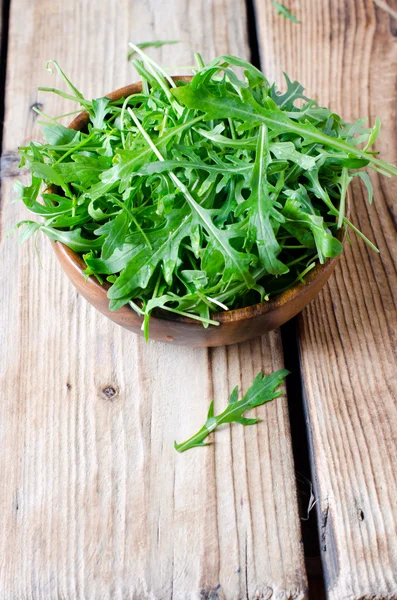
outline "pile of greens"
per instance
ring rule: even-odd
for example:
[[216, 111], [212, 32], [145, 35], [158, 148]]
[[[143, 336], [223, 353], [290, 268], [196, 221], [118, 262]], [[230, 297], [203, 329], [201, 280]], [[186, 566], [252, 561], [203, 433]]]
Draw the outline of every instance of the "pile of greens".
[[[133, 62], [142, 79], [142, 92], [116, 102], [104, 97], [88, 102], [54, 62], [56, 68], [68, 86], [68, 92], [41, 87], [78, 103], [91, 117], [86, 131], [72, 131], [44, 113], [43, 143], [33, 142], [21, 148], [21, 167], [27, 167], [33, 175], [29, 186], [18, 184], [19, 195], [30, 212], [45, 218], [45, 222], [24, 221], [23, 239], [39, 230], [84, 256], [87, 274], [112, 283], [108, 295], [112, 311], [128, 303], [142, 316], [147, 337], [151, 311], [159, 308], [200, 320], [206, 326], [217, 323], [212, 312], [254, 304], [286, 290], [299, 281], [317, 264], [342, 253], [340, 229], [351, 228], [376, 250], [345, 216], [346, 192], [353, 177], [360, 176], [373, 200], [369, 175], [360, 169], [367, 166], [388, 176], [397, 174], [397, 168], [378, 159], [369, 149], [379, 134], [380, 120], [369, 130], [362, 119], [350, 124], [336, 114], [304, 96], [301, 84], [286, 77], [286, 92], [280, 93], [257, 68], [239, 58], [224, 55], [205, 65], [199, 54], [191, 83], [172, 78], [138, 47], [130, 44], [137, 58]], [[51, 190], [43, 194], [43, 185]]]

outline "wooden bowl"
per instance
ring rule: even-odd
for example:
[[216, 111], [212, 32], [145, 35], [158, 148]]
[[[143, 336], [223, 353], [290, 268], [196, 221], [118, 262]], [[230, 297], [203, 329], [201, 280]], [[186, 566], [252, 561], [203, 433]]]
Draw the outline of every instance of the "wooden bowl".
[[[154, 311], [150, 321], [150, 339], [159, 341], [196, 347], [211, 347], [232, 344], [245, 341], [277, 328], [296, 315], [311, 301], [324, 285], [335, 268], [339, 257], [326, 261], [324, 265], [319, 264], [305, 276], [305, 284], [299, 283], [269, 301], [238, 309], [211, 314], [211, 319], [219, 322], [218, 326], [203, 327], [201, 323], [191, 319], [160, 310]], [[106, 282], [100, 284], [95, 277], [91, 276], [87, 279], [84, 275], [85, 263], [79, 255], [60, 242], [51, 242], [64, 271], [77, 289], [89, 303], [114, 322], [135, 333], [142, 335], [142, 318], [128, 304], [117, 311], [110, 311], [107, 295], [110, 284]], [[118, 89], [107, 96], [114, 101], [142, 91], [141, 82]], [[79, 114], [68, 127], [79, 131], [87, 127], [89, 116], [86, 111]], [[191, 77], [182, 76], [174, 79], [181, 81], [190, 81]]]

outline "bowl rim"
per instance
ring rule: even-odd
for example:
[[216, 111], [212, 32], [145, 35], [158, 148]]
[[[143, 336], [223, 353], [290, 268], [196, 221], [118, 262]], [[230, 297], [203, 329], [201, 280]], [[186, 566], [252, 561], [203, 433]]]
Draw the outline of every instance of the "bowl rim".
[[[298, 297], [306, 288], [318, 278], [334, 268], [334, 263], [341, 257], [338, 256], [328, 259], [322, 264], [318, 262], [305, 276], [305, 283], [300, 282], [296, 283], [286, 290], [264, 301], [245, 307], [210, 313], [210, 318], [221, 323], [241, 321], [276, 310]], [[134, 83], [115, 90], [105, 95], [112, 101], [117, 101], [140, 92], [142, 88], [142, 81]], [[82, 256], [61, 242], [52, 242], [60, 249], [62, 254], [68, 257], [80, 271], [82, 275], [85, 267]], [[170, 321], [197, 325], [197, 320], [160, 309], [154, 311], [157, 318]], [[81, 111], [71, 122], [68, 126], [69, 129], [80, 130], [88, 124], [89, 118], [89, 111]], [[107, 291], [111, 285], [107, 282], [101, 283], [91, 274], [88, 279], [95, 283], [97, 289], [102, 290], [107, 299]], [[171, 78], [176, 81], [189, 82], [193, 76], [181, 75], [175, 75]], [[340, 228], [337, 238], [343, 242], [344, 236], [344, 229]], [[137, 314], [129, 304], [127, 304], [128, 309]]]

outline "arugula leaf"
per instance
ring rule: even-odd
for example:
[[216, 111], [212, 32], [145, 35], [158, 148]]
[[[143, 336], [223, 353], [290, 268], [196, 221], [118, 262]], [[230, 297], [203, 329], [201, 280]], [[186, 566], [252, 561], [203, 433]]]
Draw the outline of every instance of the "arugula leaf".
[[44, 180], [55, 185], [62, 187], [63, 189], [67, 189], [63, 178], [55, 169], [55, 168], [46, 163], [42, 162], [36, 162], [32, 161], [29, 165], [32, 175]]
[[175, 209], [171, 214], [166, 216], [166, 226], [147, 234], [152, 246], [149, 256], [147, 247], [143, 246], [125, 266], [117, 280], [108, 291], [108, 296], [111, 301], [110, 305], [115, 311], [126, 303], [125, 298], [134, 296], [140, 288], [144, 289], [148, 284], [158, 265], [161, 264], [165, 281], [169, 284], [172, 280], [172, 276], [178, 260], [179, 246], [184, 238], [189, 237], [191, 216], [187, 210]]
[[81, 133], [74, 130], [67, 128], [60, 124], [56, 123], [54, 124], [42, 125], [42, 131], [44, 139], [51, 145], [55, 146], [59, 146], [72, 143], [80, 141]]
[[280, 246], [276, 238], [275, 232], [284, 220], [283, 216], [277, 211], [275, 204], [270, 197], [266, 175], [266, 168], [271, 159], [268, 143], [266, 126], [262, 125], [259, 133], [251, 185], [252, 190], [249, 198], [239, 206], [238, 212], [248, 210], [250, 223], [250, 228], [249, 239], [256, 243], [261, 263], [269, 274], [280, 275], [289, 271], [288, 267], [280, 261], [277, 257], [281, 250]]
[[53, 241], [57, 241], [61, 242], [69, 247], [74, 251], [83, 253], [93, 249], [99, 248], [103, 245], [104, 238], [100, 237], [93, 239], [89, 239], [82, 236], [82, 230], [78, 228], [71, 231], [65, 231], [56, 229], [56, 228], [45, 225], [41, 225], [40, 230], [48, 236]]
[[[320, 263], [324, 263], [326, 258], [331, 258], [337, 256], [342, 253], [343, 247], [340, 241], [331, 234], [325, 227], [323, 217], [316, 215], [314, 211], [313, 207], [308, 208], [307, 203], [303, 203], [298, 193], [293, 193], [287, 200], [281, 214], [286, 218], [283, 227], [306, 246], [307, 240], [304, 234], [307, 228], [312, 232]], [[303, 235], [300, 233], [303, 229]]]
[[41, 228], [41, 224], [33, 221], [25, 220], [17, 224], [17, 228], [18, 228], [23, 225], [23, 229], [21, 234], [20, 235], [19, 239], [19, 243], [22, 243], [26, 241]]
[[71, 156], [72, 161], [60, 163], [54, 166], [55, 171], [61, 175], [63, 183], [74, 183], [86, 188], [99, 182], [101, 174], [107, 169], [111, 167], [111, 158], [104, 156], [88, 156], [76, 153]]
[[269, 375], [265, 375], [261, 372], [256, 376], [251, 386], [241, 400], [238, 400], [238, 387], [235, 387], [230, 396], [229, 403], [225, 410], [218, 415], [214, 415], [214, 401], [211, 402], [207, 416], [207, 420], [201, 429], [189, 439], [179, 444], [174, 441], [174, 446], [177, 451], [181, 453], [191, 448], [209, 445], [203, 441], [218, 427], [223, 424], [235, 422], [244, 425], [250, 425], [258, 423], [261, 420], [257, 418], [247, 418], [243, 416], [246, 411], [270, 401], [282, 395], [283, 391], [276, 391], [286, 377], [290, 373], [286, 370], [282, 369]]
[[[292, 82], [291, 81], [286, 73], [283, 73], [287, 86], [287, 91], [283, 94], [278, 91], [275, 84], [272, 85], [271, 90], [271, 98], [279, 107], [289, 111], [294, 109], [294, 102], [298, 99], [302, 99], [310, 102], [307, 97], [303, 95], [304, 87], [300, 83], [296, 81]], [[307, 111], [306, 106], [303, 110], [303, 112]], [[311, 108], [313, 104], [309, 104], [309, 108]], [[329, 111], [326, 109], [328, 117]]]
[[[191, 83], [181, 87], [172, 89], [172, 94], [184, 105], [189, 108], [205, 112], [205, 120], [230, 118], [239, 120], [253, 127], [261, 123], [261, 118], [255, 109], [254, 105], [249, 102], [245, 102], [238, 96], [224, 88], [217, 86], [214, 90], [214, 85], [210, 86], [204, 86], [196, 74]], [[242, 96], [247, 99], [248, 90], [241, 90]]]
[[[223, 257], [224, 261], [223, 282], [227, 284], [236, 279], [245, 281], [248, 289], [254, 286], [254, 281], [249, 272], [249, 266], [252, 261], [252, 256], [238, 251], [230, 244], [231, 240], [240, 236], [240, 232], [236, 229], [228, 229], [222, 230], [216, 227], [212, 219], [213, 210], [205, 208], [196, 201], [187, 187], [172, 171], [169, 176], [183, 194], [193, 213], [193, 227], [201, 225], [209, 235], [213, 244]], [[139, 129], [160, 160], [164, 163], [164, 158], [153, 144], [150, 139], [144, 131], [136, 116], [134, 119]]]
[[288, 160], [296, 164], [305, 170], [310, 170], [316, 167], [316, 162], [315, 158], [307, 154], [304, 154], [296, 150], [295, 145], [291, 142], [279, 142], [277, 143], [272, 143], [269, 148], [271, 153], [275, 155], [277, 159], [284, 160]]
[[381, 123], [380, 119], [376, 116], [374, 126], [370, 133], [369, 137], [364, 149], [365, 153], [371, 145], [372, 146], [378, 137], [380, 133], [381, 127]]
[[[113, 184], [119, 181], [119, 189], [121, 192], [127, 189], [131, 181], [132, 177], [136, 175], [140, 167], [149, 162], [153, 151], [152, 147], [149, 147], [132, 150], [119, 150], [113, 159], [114, 166], [106, 171], [104, 171], [101, 179], [106, 184]], [[157, 145], [161, 148], [167, 147], [168, 143], [201, 120], [203, 117], [197, 117], [191, 120], [170, 128], [162, 137], [157, 140]]]
[[[135, 44], [136, 46], [142, 50], [149, 48], [158, 48], [164, 45], [171, 45], [176, 44], [181, 42], [178, 40], [170, 40], [164, 41], [156, 40], [158, 41], [144, 42], [143, 42]], [[128, 60], [131, 60], [137, 53], [137, 51], [133, 49], [131, 49], [128, 53]]]
[[241, 58], [231, 55], [223, 55], [218, 57], [208, 65], [209, 70], [213, 65], [220, 65], [227, 66], [232, 65], [244, 69], [245, 75], [249, 78], [250, 86], [263, 85], [268, 86], [267, 80], [261, 71], [253, 65], [247, 61]]
[[216, 248], [223, 257], [224, 261], [224, 267], [222, 281], [227, 284], [234, 280], [243, 280], [249, 290], [255, 284], [254, 280], [248, 270], [253, 258], [250, 254], [245, 254], [235, 249], [231, 244], [231, 240], [240, 237], [240, 231], [232, 229], [219, 229], [214, 223], [212, 218], [215, 213], [210, 209], [206, 209], [195, 200], [185, 185], [173, 174], [171, 174], [173, 180], [182, 192], [191, 208], [194, 216], [193, 224], [201, 225], [210, 237], [212, 245]]
[[286, 6], [274, 0], [273, 0], [272, 4], [276, 9], [278, 15], [282, 15], [284, 18], [288, 19], [294, 23], [300, 23], [300, 21], [291, 12]]
[[109, 105], [110, 99], [106, 97], [103, 97], [92, 101], [92, 112], [91, 121], [95, 129], [101, 129], [105, 128], [106, 124], [106, 116], [110, 113], [112, 109]]
[[373, 197], [373, 189], [371, 180], [368, 174], [364, 171], [359, 171], [361, 172], [353, 173], [353, 176], [358, 176], [364, 183], [367, 189], [368, 197], [368, 203], [372, 205]]
[[329, 136], [324, 133], [309, 122], [303, 124], [294, 122], [280, 110], [262, 108], [255, 100], [250, 90], [241, 90], [241, 98], [229, 92], [222, 89], [219, 95], [214, 94], [211, 88], [203, 86], [195, 87], [195, 77], [190, 84], [172, 90], [173, 95], [181, 102], [188, 107], [203, 111], [207, 120], [214, 119], [231, 118], [239, 120], [251, 128], [263, 122], [273, 131], [277, 134], [288, 132], [297, 135], [302, 138], [303, 144], [320, 143], [327, 147], [344, 151], [353, 156], [366, 159], [377, 171], [391, 175], [397, 175], [397, 167], [376, 158], [372, 155], [349, 144], [343, 140]]
[[95, 235], [106, 235], [105, 241], [103, 243], [101, 255], [102, 259], [106, 260], [110, 258], [116, 249], [122, 248], [129, 230], [129, 222], [128, 215], [125, 211], [121, 211], [114, 219], [110, 220], [96, 230], [95, 231]]

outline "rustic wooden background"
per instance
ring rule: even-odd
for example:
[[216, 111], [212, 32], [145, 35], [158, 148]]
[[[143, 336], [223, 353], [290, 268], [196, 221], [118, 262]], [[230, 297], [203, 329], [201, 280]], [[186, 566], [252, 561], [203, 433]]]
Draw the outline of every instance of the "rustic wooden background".
[[[315, 497], [318, 533], [326, 594], [332, 600], [397, 599], [397, 561], [396, 260], [396, 182], [374, 175], [375, 203], [368, 208], [359, 182], [354, 186], [352, 213], [357, 224], [382, 250], [378, 256], [354, 238], [330, 283], [298, 320], [294, 338], [294, 325], [240, 346], [197, 351], [142, 341], [104, 318], [78, 296], [60, 270], [46, 239], [37, 241], [43, 268], [38, 265], [33, 244], [19, 246], [15, 237], [6, 238], [7, 231], [26, 214], [22, 205], [12, 203], [18, 161], [17, 146], [41, 137], [33, 106], [55, 115], [66, 107], [61, 99], [36, 92], [38, 86], [59, 84], [44, 69], [46, 61], [55, 57], [86, 97], [97, 97], [137, 79], [126, 59], [128, 40], [180, 39], [182, 43], [152, 52], [166, 65], [188, 65], [196, 48], [207, 58], [229, 52], [259, 61], [268, 78], [281, 82], [283, 70], [306, 85], [308, 93], [349, 118], [379, 115], [384, 127], [377, 148], [385, 158], [397, 164], [396, 132], [397, 18], [370, 0], [286, 0], [302, 23], [294, 24], [277, 15], [270, 0], [111, 0], [54, 2], [50, 0], [2, 0], [0, 85], [4, 82], [1, 189], [0, 382], [0, 599], [93, 599], [175, 600], [194, 599], [297, 599], [322, 597], [320, 571], [313, 569], [313, 545], [300, 518], [296, 469], [310, 460]], [[288, 397], [256, 410], [264, 420], [253, 429], [233, 426], [217, 433], [213, 447], [177, 455], [172, 440], [186, 437], [202, 424], [211, 397], [220, 410], [236, 383], [245, 391], [257, 371], [279, 369], [285, 362], [297, 365]], [[305, 460], [306, 429], [300, 424], [303, 409], [309, 436], [309, 453]], [[389, 0], [388, 9], [397, 10], [397, 2]]]

